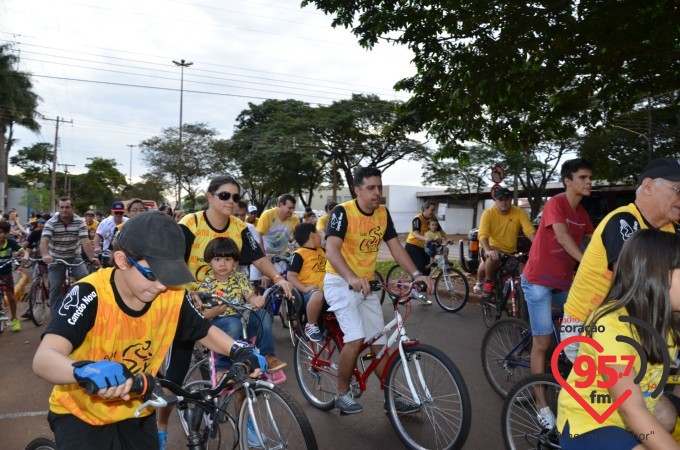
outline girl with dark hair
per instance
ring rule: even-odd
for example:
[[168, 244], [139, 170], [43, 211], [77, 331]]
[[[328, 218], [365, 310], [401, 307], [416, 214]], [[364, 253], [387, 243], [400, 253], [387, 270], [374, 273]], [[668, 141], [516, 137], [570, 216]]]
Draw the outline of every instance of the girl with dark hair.
[[[582, 342], [572, 371], [566, 382], [605, 420], [596, 420], [565, 388], [560, 392], [556, 425], [560, 433], [560, 444], [563, 449], [680, 449], [679, 445], [665, 427], [675, 425], [676, 414], [672, 407], [663, 409], [665, 415], [673, 417], [659, 417], [655, 412], [662, 396], [654, 390], [663, 382], [664, 354], [674, 360], [680, 338], [680, 236], [654, 229], [645, 229], [637, 232], [624, 244], [614, 272], [611, 290], [603, 302], [591, 315], [583, 326], [585, 334], [603, 347], [601, 352], [588, 342]], [[611, 415], [604, 414], [620, 397], [625, 399]], [[612, 361], [605, 365], [603, 355]], [[592, 375], [585, 365], [593, 366]], [[641, 354], [628, 342], [634, 342]], [[592, 384], [587, 384], [587, 377], [592, 377]], [[640, 363], [646, 358], [646, 368]], [[639, 373], [642, 378], [636, 382]]]

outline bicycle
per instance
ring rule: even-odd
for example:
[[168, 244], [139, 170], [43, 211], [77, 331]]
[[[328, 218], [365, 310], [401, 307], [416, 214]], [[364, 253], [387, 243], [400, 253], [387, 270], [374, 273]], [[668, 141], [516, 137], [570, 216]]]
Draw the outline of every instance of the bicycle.
[[26, 312], [28, 316], [36, 326], [40, 326], [45, 322], [48, 301], [49, 297], [49, 289], [46, 281], [47, 273], [47, 266], [43, 264], [41, 258], [29, 258], [29, 263], [35, 264], [33, 271], [33, 280], [27, 293], [28, 308]]
[[[78, 263], [70, 263], [62, 259], [55, 258], [52, 263], [48, 265], [57, 264], [61, 264], [65, 266], [64, 278], [63, 287], [63, 295], [66, 296], [70, 289], [72, 285], [78, 282], [72, 272], [73, 269], [82, 265], [86, 262], [82, 260]], [[57, 309], [56, 312], [54, 308], [59, 308], [62, 305], [50, 305], [52, 315], [53, 314], [59, 311]], [[49, 299], [49, 290], [47, 298]]]
[[[484, 374], [494, 391], [504, 399], [512, 387], [530, 375], [530, 358], [533, 338], [529, 324], [521, 319], [513, 318], [506, 318], [498, 321], [486, 332], [482, 344], [482, 351], [481, 355]], [[560, 323], [563, 313], [556, 312], [552, 314], [553, 324], [553, 335], [556, 345], [560, 342], [559, 326], [554, 325]], [[559, 356], [558, 362], [560, 371], [563, 375], [568, 374], [572, 365], [563, 352]]]
[[560, 449], [559, 442], [559, 434], [555, 426], [549, 429], [543, 427], [538, 418], [539, 409], [545, 406], [549, 407], [554, 416], [557, 417], [557, 406], [559, 394], [562, 388], [552, 374], [535, 374], [524, 379], [511, 390], [505, 400], [501, 418], [501, 423], [504, 441], [507, 449], [514, 450], [535, 449], [539, 450], [552, 449]]
[[[426, 267], [432, 269], [430, 276], [435, 280], [435, 298], [440, 307], [446, 311], [451, 313], [455, 313], [463, 308], [467, 302], [469, 297], [469, 288], [466, 276], [460, 271], [454, 268], [453, 263], [449, 262], [444, 255], [443, 246], [441, 246], [441, 252], [435, 256], [435, 260]], [[386, 290], [395, 293], [405, 290], [413, 282], [413, 277], [408, 273], [399, 265], [395, 265], [388, 270], [386, 277]], [[425, 304], [429, 304], [426, 296], [420, 296], [419, 299]]]
[[[2, 333], [9, 324], [11, 318], [7, 316], [7, 302], [3, 295], [0, 304], [0, 333]], [[0, 265], [0, 269], [10, 264], [17, 266], [19, 265], [21, 260], [16, 258], [9, 258]], [[5, 284], [0, 281], [0, 285]], [[18, 298], [16, 301], [18, 302]]]
[[499, 253], [499, 257], [501, 262], [494, 279], [494, 287], [490, 300], [482, 299], [482, 310], [484, 323], [488, 329], [501, 318], [502, 313], [505, 311], [509, 317], [514, 317], [523, 319], [528, 321], [528, 310], [526, 306], [523, 292], [521, 288], [521, 273], [520, 266], [528, 260], [528, 253], [517, 253], [513, 254]]
[[[349, 387], [356, 399], [366, 390], [368, 378], [382, 360], [387, 358], [387, 364], [379, 383], [385, 394], [385, 408], [395, 432], [409, 449], [437, 448], [442, 449], [455, 449], [462, 448], [467, 438], [471, 423], [471, 406], [468, 391], [462, 376], [452, 360], [438, 349], [409, 338], [406, 333], [405, 322], [411, 311], [409, 289], [398, 292], [386, 290], [394, 309], [394, 318], [379, 332], [363, 344]], [[326, 338], [320, 342], [313, 342], [304, 337], [297, 340], [294, 357], [296, 378], [304, 396], [311, 405], [323, 411], [328, 411], [334, 408], [340, 352], [343, 346], [343, 334], [333, 312], [324, 312], [319, 325]], [[397, 411], [395, 399], [416, 405], [420, 408], [409, 415], [400, 415]], [[370, 352], [370, 346], [392, 330], [392, 332], [381, 352], [377, 355]], [[420, 289], [425, 285], [421, 282], [415, 282], [409, 287]], [[406, 307], [404, 318], [400, 313], [399, 306]]]
[[[305, 414], [292, 397], [266, 381], [248, 378], [243, 364], [235, 364], [230, 371], [221, 378], [217, 386], [207, 385], [203, 380], [186, 387], [181, 387], [167, 380], [157, 378], [145, 373], [135, 375], [131, 392], [142, 397], [144, 403], [134, 411], [135, 417], [140, 416], [142, 411], [148, 407], [160, 408], [176, 404], [186, 425], [187, 447], [192, 450], [205, 450], [211, 448], [220, 448], [222, 441], [234, 442], [229, 448], [245, 450], [250, 447], [248, 441], [261, 448], [274, 449], [288, 448], [314, 450], [318, 448], [313, 430]], [[56, 444], [49, 438], [39, 438], [29, 443], [30, 450], [57, 450]], [[237, 392], [243, 392], [243, 401], [237, 412], [237, 419], [226, 410]], [[232, 392], [222, 400], [216, 401], [219, 395], [232, 380]], [[233, 436], [222, 436], [220, 423], [228, 423]], [[168, 389], [171, 393], [164, 392], [162, 388]]]

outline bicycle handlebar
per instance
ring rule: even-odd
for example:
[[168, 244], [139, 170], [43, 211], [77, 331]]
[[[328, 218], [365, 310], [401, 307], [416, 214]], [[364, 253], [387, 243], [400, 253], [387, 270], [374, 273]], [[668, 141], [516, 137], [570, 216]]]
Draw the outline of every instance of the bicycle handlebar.
[[[248, 381], [247, 368], [243, 363], [236, 363], [230, 369], [219, 381], [215, 387], [205, 388], [192, 391], [187, 391], [180, 386], [168, 380], [157, 378], [147, 373], [140, 373], [135, 375], [130, 393], [140, 395], [145, 402], [135, 410], [134, 416], [138, 417], [145, 408], [150, 407], [158, 408], [173, 405], [185, 399], [190, 399], [202, 404], [213, 406], [211, 399], [217, 395], [225, 388], [228, 381], [233, 380], [239, 385]], [[170, 395], [161, 388], [166, 388], [171, 391]]]
[[0, 268], [2, 268], [9, 264], [11, 264], [20, 265], [21, 261], [22, 258], [18, 257], [14, 257], [16, 258], [9, 258], [4, 261], [5, 262], [0, 263]]
[[62, 264], [69, 267], [79, 267], [79, 266], [84, 264], [85, 262], [86, 261], [82, 261], [79, 263], [69, 263], [63, 259], [53, 258], [53, 262], [50, 264]]
[[221, 291], [218, 291], [218, 293], [208, 293], [202, 292], [197, 294], [203, 303], [207, 308], [217, 307], [220, 303], [225, 304], [233, 308], [238, 311], [243, 311], [245, 310], [252, 311], [257, 307], [254, 305], [240, 302], [237, 297], [225, 297], [221, 295]]

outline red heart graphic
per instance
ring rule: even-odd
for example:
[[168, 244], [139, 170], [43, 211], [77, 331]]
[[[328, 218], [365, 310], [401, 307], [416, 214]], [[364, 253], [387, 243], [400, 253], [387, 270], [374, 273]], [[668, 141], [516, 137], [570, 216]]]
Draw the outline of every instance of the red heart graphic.
[[551, 360], [552, 370], [553, 375], [562, 387], [601, 425], [632, 393], [630, 389], [627, 390], [614, 402], [610, 406], [603, 414], [599, 414], [592, 406], [592, 405], [576, 392], [575, 388], [570, 385], [559, 373], [558, 362], [559, 355], [565, 347], [573, 343], [578, 342], [586, 343], [594, 348], [599, 353], [603, 352], [603, 347], [595, 339], [585, 336], [572, 336], [560, 342], [553, 353]]

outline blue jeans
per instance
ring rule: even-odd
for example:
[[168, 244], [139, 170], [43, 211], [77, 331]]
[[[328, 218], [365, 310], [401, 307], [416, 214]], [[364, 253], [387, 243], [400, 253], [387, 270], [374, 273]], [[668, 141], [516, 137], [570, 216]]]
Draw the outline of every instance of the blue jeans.
[[[49, 297], [51, 316], [53, 319], [58, 315], [64, 299], [64, 295], [63, 290], [66, 266], [60, 263], [48, 264], [48, 278], [50, 289]], [[77, 267], [71, 268], [72, 273], [76, 280], [79, 280], [88, 274], [84, 264]], [[77, 264], [83, 261], [81, 257], [75, 257], [71, 258], [61, 258], [71, 264]], [[68, 311], [62, 311], [63, 316], [69, 315]]]
[[[249, 338], [256, 336], [255, 344], [262, 355], [275, 355], [274, 346], [274, 340], [272, 332], [272, 316], [262, 309], [251, 313], [246, 331]], [[211, 323], [226, 333], [235, 340], [244, 339], [240, 314], [223, 317], [215, 317]], [[231, 359], [223, 355], [219, 355], [216, 362], [216, 370], [223, 370], [229, 368], [231, 364]]]
[[522, 273], [521, 280], [521, 285], [528, 308], [532, 335], [537, 336], [551, 335], [553, 331], [552, 310], [552, 302], [554, 299], [559, 308], [562, 309], [567, 298], [568, 291], [562, 291], [554, 292], [554, 288], [530, 283]]

